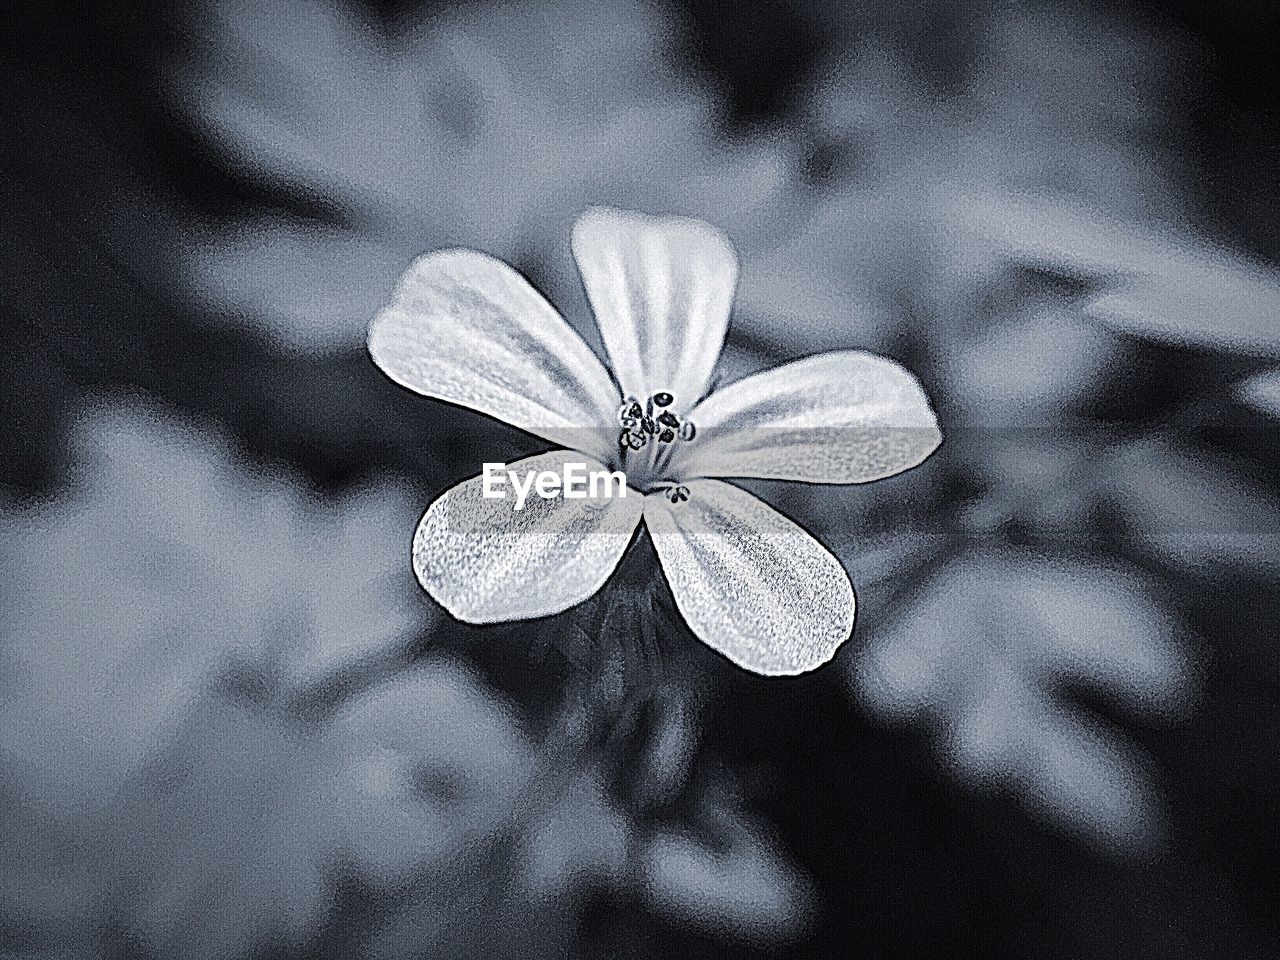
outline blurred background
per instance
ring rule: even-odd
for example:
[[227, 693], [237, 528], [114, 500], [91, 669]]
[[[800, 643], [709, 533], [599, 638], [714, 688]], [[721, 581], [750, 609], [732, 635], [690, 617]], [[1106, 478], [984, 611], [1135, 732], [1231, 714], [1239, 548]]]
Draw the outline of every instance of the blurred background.
[[[0, 954], [5, 957], [1268, 957], [1280, 954], [1280, 656], [1275, 627], [1280, 609], [1280, 108], [1280, 16], [1250, 3], [858, 3], [314, 0], [123, 5], [40, 4], [3, 13], [0, 417]], [[540, 444], [489, 420], [408, 395], [377, 372], [362, 349], [367, 323], [413, 255], [446, 245], [474, 246], [514, 263], [576, 323], [590, 323], [567, 243], [573, 217], [593, 202], [702, 217], [728, 230], [744, 261], [723, 376], [834, 347], [886, 352], [921, 376], [943, 421], [945, 446], [919, 470], [860, 488], [753, 486], [838, 553], [859, 591], [858, 627], [833, 663], [801, 679], [755, 679], [700, 646], [677, 620], [642, 538], [600, 598], [546, 621], [481, 628], [455, 624], [415, 586], [406, 548], [422, 509], [446, 486]]]

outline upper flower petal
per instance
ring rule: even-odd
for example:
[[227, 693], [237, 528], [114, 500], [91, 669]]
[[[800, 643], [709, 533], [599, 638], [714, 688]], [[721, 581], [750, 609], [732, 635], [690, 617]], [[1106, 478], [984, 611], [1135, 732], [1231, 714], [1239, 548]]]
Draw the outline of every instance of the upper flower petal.
[[[545, 500], [532, 490], [520, 510], [514, 497], [483, 498], [483, 478], [479, 475], [450, 488], [429, 507], [418, 526], [413, 543], [413, 567], [422, 586], [455, 617], [473, 624], [532, 618], [560, 612], [595, 594], [608, 578], [631, 539], [643, 511], [643, 497], [628, 489], [626, 496], [570, 499], [559, 496]], [[604, 467], [576, 452], [562, 450], [542, 454], [507, 465], [523, 478], [526, 471], [561, 470], [565, 462], [584, 463], [590, 472]]]
[[699, 638], [743, 668], [765, 675], [789, 675], [811, 670], [828, 661], [853, 631], [855, 600], [851, 582], [837, 559], [797, 525], [743, 489], [718, 480], [696, 480], [687, 484], [689, 500], [672, 504], [661, 492], [648, 495], [644, 502], [644, 518], [681, 615]]
[[888, 477], [921, 463], [941, 442], [941, 433], [927, 397], [918, 380], [900, 365], [886, 358], [859, 351], [839, 351], [809, 357], [747, 377], [713, 393], [688, 415], [697, 427], [697, 441], [680, 447], [671, 468], [675, 476], [764, 478], [821, 483], [860, 483]]
[[378, 314], [369, 331], [369, 350], [377, 365], [396, 382], [423, 395], [467, 406], [550, 440], [606, 458], [612, 453], [619, 395], [602, 363], [552, 306], [515, 269], [492, 257], [472, 250], [454, 249], [429, 253], [414, 262], [401, 279], [391, 303]]
[[689, 409], [702, 396], [723, 343], [738, 273], [737, 255], [724, 232], [698, 220], [650, 215], [597, 207], [586, 212], [574, 225], [572, 248], [606, 348], [624, 394], [641, 399], [659, 391], [672, 393], [677, 414]]

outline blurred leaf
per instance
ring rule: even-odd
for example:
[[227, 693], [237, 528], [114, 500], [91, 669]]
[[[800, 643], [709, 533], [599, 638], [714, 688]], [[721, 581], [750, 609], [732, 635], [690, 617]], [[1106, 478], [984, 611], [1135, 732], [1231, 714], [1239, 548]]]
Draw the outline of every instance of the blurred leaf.
[[1252, 356], [1280, 357], [1280, 274], [1235, 258], [1220, 254], [1215, 262], [1200, 261], [1189, 255], [1172, 256], [1159, 273], [1125, 275], [1117, 284], [1084, 303], [1084, 313], [1124, 332], [1173, 343], [1232, 350]]
[[644, 841], [637, 881], [648, 905], [668, 918], [687, 924], [700, 932], [760, 946], [776, 946], [800, 935], [812, 920], [815, 895], [808, 880], [789, 862], [763, 824], [743, 816], [713, 789], [706, 798], [699, 815], [709, 826], [698, 832], [668, 827], [656, 829]]
[[939, 330], [930, 346], [936, 372], [932, 380], [945, 400], [946, 415], [957, 423], [994, 428], [1017, 427], [1045, 427], [1097, 409], [1110, 380], [1125, 357], [1119, 337], [1083, 319], [1077, 310], [1059, 300], [1017, 307], [977, 332]]
[[1272, 367], [1250, 378], [1237, 386], [1235, 393], [1239, 400], [1256, 411], [1276, 420], [1280, 420], [1280, 367]]
[[172, 66], [170, 98], [223, 157], [257, 183], [316, 211], [314, 218], [256, 211], [183, 233], [177, 244], [192, 293], [222, 315], [263, 323], [279, 345], [296, 352], [345, 349], [362, 342], [367, 324], [413, 257], [432, 248], [461, 245], [479, 248], [528, 270], [590, 341], [596, 337], [567, 241], [574, 217], [597, 202], [708, 219], [729, 231], [744, 261], [734, 329], [787, 354], [851, 341], [866, 348], [884, 342], [894, 323], [880, 301], [885, 260], [901, 263], [900, 251], [883, 249], [899, 206], [888, 207], [876, 192], [853, 191], [836, 203], [805, 188], [797, 145], [777, 130], [726, 138], [719, 124], [726, 105], [711, 87], [676, 66], [678, 28], [672, 8], [646, 0], [614, 6], [520, 0], [507, 5], [463, 7], [414, 19], [394, 38], [349, 9], [322, 0], [299, 9], [276, 2], [215, 4], [196, 27], [207, 42]]
[[0, 610], [0, 747], [0, 794], [15, 798], [13, 818], [44, 820], [42, 830], [13, 836], [13, 913], [46, 915], [52, 902], [40, 876], [51, 875], [68, 891], [62, 924], [71, 930], [89, 906], [73, 887], [77, 874], [95, 877], [96, 835], [113, 796], [148, 760], [167, 751], [216, 677], [231, 664], [250, 664], [260, 683], [287, 696], [326, 684], [335, 674], [402, 648], [421, 622], [408, 602], [416, 596], [407, 571], [407, 539], [420, 506], [396, 483], [367, 487], [326, 504], [286, 477], [263, 476], [235, 457], [223, 438], [204, 434], [156, 406], [104, 403], [93, 413], [83, 415], [72, 439], [73, 476], [64, 494], [40, 504], [5, 503], [0, 509], [0, 575], [6, 586], [6, 602]]
[[1169, 200], [1169, 182], [1177, 172], [1171, 146], [1184, 140], [1187, 75], [1166, 68], [1183, 59], [1175, 35], [1158, 36], [1150, 21], [1140, 23], [1117, 10], [1099, 11], [1077, 4], [1019, 5], [976, 3], [965, 12], [969, 29], [940, 37], [939, 5], [822, 8], [823, 31], [843, 34], [808, 86], [807, 118], [825, 139], [842, 145], [850, 158], [845, 175], [908, 184], [995, 182], [1019, 190], [1048, 190], [1086, 196], [1125, 211], [1162, 208]]
[[691, 769], [701, 743], [703, 719], [693, 698], [686, 691], [677, 690], [656, 692], [648, 708], [653, 723], [639, 756], [629, 765], [626, 786], [631, 804], [640, 811], [652, 811], [671, 803], [686, 789]]
[[0, 956], [11, 956], [4, 950], [14, 950], [14, 957], [93, 956], [91, 915], [101, 880], [97, 872], [96, 819], [90, 810], [77, 809], [69, 816], [66, 798], [55, 804], [28, 789], [27, 781], [39, 781], [39, 768], [5, 755], [3, 775], [0, 779], [0, 810], [4, 810], [5, 828], [0, 833], [0, 916]]
[[1052, 431], [1033, 425], [1012, 429], [988, 428], [957, 428], [948, 435], [946, 454], [953, 469], [965, 480], [961, 488], [974, 491], [961, 497], [956, 515], [964, 535], [980, 538], [1014, 535], [1038, 543], [1054, 543], [1076, 549], [1111, 537], [1114, 532], [1101, 508], [1099, 472], [1103, 472], [1116, 443], [1104, 427], [1072, 431], [1059, 424]]
[[500, 5], [472, 5], [415, 16], [394, 36], [347, 5], [325, 0], [303, 4], [238, 2], [207, 4], [192, 25], [201, 41], [170, 65], [171, 99], [225, 158], [260, 184], [292, 194], [343, 229], [333, 230], [316, 221], [263, 214], [204, 233], [187, 266], [198, 293], [225, 312], [248, 312], [266, 322], [284, 346], [306, 350], [359, 344], [371, 316], [411, 257], [437, 246], [468, 245], [517, 263], [532, 255], [554, 262], [567, 252], [571, 220], [588, 204], [604, 202], [655, 209], [691, 205], [710, 212], [752, 207], [775, 188], [774, 147], [741, 151], [723, 148], [715, 132], [720, 100], [675, 66], [673, 12], [659, 2], [550, 4], [526, 0]]
[[286, 684], [298, 686], [318, 681], [339, 667], [399, 641], [415, 623], [405, 573], [404, 538], [419, 510], [412, 496], [393, 484], [371, 487], [326, 505], [287, 477], [268, 478], [235, 461], [221, 438], [203, 436], [159, 409], [108, 406], [83, 420], [74, 440], [77, 480], [66, 498], [4, 513], [3, 568], [15, 593], [0, 622], [8, 666], [3, 711], [9, 751], [34, 758], [105, 796], [124, 773], [156, 747], [215, 666], [233, 656], [268, 659]]
[[276, 214], [262, 214], [258, 218], [188, 233], [191, 255], [185, 264], [186, 278], [198, 295], [227, 315], [249, 325], [265, 323], [276, 339], [298, 346], [328, 345], [342, 348], [355, 342], [354, 335], [389, 301], [397, 279], [418, 252], [409, 245], [373, 236], [362, 229], [348, 229]]
[[[1071, 252], [1079, 257], [1108, 240], [1111, 218], [1133, 224], [1139, 242], [1148, 223], [1179, 217], [1187, 206], [1189, 101], [1195, 79], [1192, 70], [1168, 70], [1169, 63], [1189, 67], [1188, 48], [1175, 35], [1111, 9], [1104, 14], [1080, 5], [1008, 5], [981, 3], [965, 13], [970, 28], [939, 44], [937, 10], [858, 7], [856, 16], [823, 10], [823, 29], [841, 36], [805, 88], [804, 126], [818, 152], [833, 156], [828, 200], [840, 209], [844, 197], [860, 193], [873, 200], [877, 216], [846, 216], [842, 231], [828, 231], [828, 249], [845, 253], [846, 269], [871, 278], [872, 308], [914, 322], [923, 341], [947, 340], [984, 285], [1013, 261], [1023, 264], [1072, 217], [1065, 208], [1108, 210], [1108, 217], [1073, 225]], [[1055, 353], [1047, 348], [987, 372], [1000, 382], [1041, 379], [1021, 365]], [[1046, 209], [1021, 210], [1022, 197]], [[1056, 249], [1049, 265], [1061, 266]]]
[[435, 661], [387, 681], [347, 705], [326, 723], [319, 749], [323, 758], [318, 791], [329, 803], [340, 853], [368, 882], [390, 890], [408, 884], [426, 870], [438, 870], [452, 859], [464, 859], [469, 846], [494, 833], [511, 813], [511, 805], [532, 771], [532, 746], [510, 707], [461, 667]]
[[[716, 787], [707, 791], [685, 816], [648, 824], [620, 802], [601, 764], [555, 770], [544, 794], [527, 792], [541, 758], [496, 697], [481, 690], [463, 670], [438, 663], [429, 675], [400, 677], [337, 715], [322, 749], [332, 756], [322, 793], [334, 803], [342, 856], [381, 889], [396, 889], [403, 904], [374, 934], [366, 955], [376, 957], [445, 954], [452, 956], [564, 956], [574, 951], [584, 910], [597, 896], [635, 894], [646, 909], [668, 921], [692, 925], [703, 935], [756, 943], [778, 943], [795, 936], [807, 922], [811, 893], [805, 880], [769, 839], [766, 830]], [[679, 749], [660, 728], [655, 751]]]
[[632, 825], [599, 777], [587, 775], [570, 784], [542, 820], [531, 828], [524, 851], [525, 863], [520, 879], [525, 896], [535, 899], [546, 899], [587, 893], [597, 889], [612, 889], [624, 875], [631, 841]]
[[1190, 663], [1177, 623], [1135, 574], [1094, 564], [1006, 552], [968, 554], [948, 566], [922, 588], [897, 621], [875, 634], [862, 652], [852, 680], [859, 699], [873, 713], [887, 720], [924, 722], [939, 732], [941, 749], [957, 774], [980, 785], [1011, 787], [1062, 826], [1097, 843], [1125, 849], [1149, 840], [1156, 827], [1154, 802], [1141, 757], [1121, 736], [1064, 701], [1065, 687], [1088, 688], [1125, 710], [1151, 718], [1179, 713], [1191, 694]]
[[904, 325], [900, 302], [913, 236], [904, 220], [904, 209], [897, 196], [853, 186], [818, 194], [791, 193], [783, 196], [784, 218], [762, 210], [752, 232], [734, 231], [732, 236], [745, 253], [731, 331], [747, 332], [758, 344], [783, 357], [847, 347], [874, 350], [887, 348]]
[[[351, 870], [390, 903], [417, 887], [431, 893], [418, 907], [422, 935], [440, 936], [491, 874], [475, 872], [474, 850], [504, 828], [531, 769], [531, 747], [509, 707], [465, 669], [438, 659], [372, 687], [317, 725], [292, 719], [280, 708], [287, 705], [256, 689], [251, 674], [227, 675], [214, 693], [196, 705], [179, 740], [126, 789], [111, 818], [112, 852], [117, 878], [113, 916], [133, 943], [161, 956], [243, 957], [273, 946], [303, 949], [320, 933], [335, 901], [339, 873]], [[570, 812], [563, 823], [581, 822]]]
[[303, 732], [266, 707], [242, 701], [227, 691], [199, 702], [182, 734], [167, 755], [124, 793], [112, 816], [111, 853], [118, 878], [110, 918], [137, 951], [152, 956], [192, 958], [231, 958], [247, 956], [268, 944], [305, 945], [317, 935], [332, 898], [327, 876], [333, 847], [320, 830], [325, 822], [315, 814], [316, 793], [310, 788], [310, 770], [316, 757]]
[[[810, 128], [854, 158], [844, 177], [901, 209], [897, 221], [913, 225], [905, 244], [891, 231], [888, 245], [903, 251], [896, 259], [917, 297], [931, 298], [944, 328], [955, 323], [955, 312], [983, 283], [1010, 266], [1042, 271], [1087, 284], [1092, 290], [1080, 304], [1086, 315], [1122, 334], [1268, 357], [1280, 356], [1280, 278], [1275, 270], [1170, 225], [1187, 222], [1195, 197], [1189, 195], [1191, 110], [1197, 87], [1192, 50], [1174, 34], [1108, 9], [1106, 16], [1079, 5], [1023, 6], [984, 4], [974, 11], [975, 28], [957, 41], [959, 56], [937, 63], [943, 82], [917, 66], [912, 54], [933, 65], [939, 59], [928, 29], [899, 33], [913, 18], [885, 10], [886, 32], [869, 30], [859, 21], [855, 42], [839, 46], [819, 73], [807, 111]], [[1009, 364], [996, 377], [1021, 377], [1020, 364]]]
[[1124, 534], [1139, 552], [1163, 563], [1175, 571], [1199, 577], [1248, 576], [1280, 577], [1280, 505], [1274, 490], [1244, 477], [1235, 465], [1205, 449], [1168, 441], [1155, 440], [1135, 446], [1108, 466], [1102, 494], [1119, 512]]
[[438, 224], [443, 240], [461, 228], [504, 250], [525, 213], [557, 203], [555, 187], [585, 171], [598, 176], [606, 158], [638, 170], [653, 162], [683, 134], [696, 136], [708, 121], [708, 98], [686, 96], [685, 81], [670, 66], [651, 72], [670, 48], [667, 10], [654, 3], [629, 3], [602, 8], [584, 3], [552, 5], [526, 2], [465, 8], [412, 20], [393, 36], [353, 6], [320, 0], [299, 7], [274, 0], [257, 2], [212, 3], [194, 26], [205, 34], [196, 59], [173, 61], [174, 96], [230, 158], [271, 182], [302, 188], [302, 193], [335, 200], [349, 210], [393, 224]]
[[957, 229], [953, 242], [970, 247], [973, 243], [1015, 263], [1091, 283], [1102, 288], [1081, 303], [1085, 314], [1120, 332], [1186, 346], [1220, 349], [1258, 357], [1280, 357], [1280, 273], [1211, 243], [1173, 235], [1158, 228], [1114, 219], [1062, 196], [1034, 196], [988, 191], [961, 191], [938, 196], [938, 215]]

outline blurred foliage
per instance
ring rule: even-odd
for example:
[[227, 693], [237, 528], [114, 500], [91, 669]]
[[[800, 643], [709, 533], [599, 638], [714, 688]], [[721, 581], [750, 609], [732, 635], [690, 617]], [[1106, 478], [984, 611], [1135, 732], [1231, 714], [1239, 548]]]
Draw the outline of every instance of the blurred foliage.
[[[436, 618], [409, 580], [403, 535], [414, 523], [400, 487], [388, 480], [335, 501], [317, 501], [286, 476], [260, 474], [235, 459], [233, 449], [152, 406], [117, 406], [104, 399], [76, 432], [75, 488], [56, 502], [5, 510], [3, 569], [17, 599], [0, 618], [5, 746], [0, 783], [20, 828], [5, 833], [10, 859], [2, 905], [16, 945], [44, 949], [92, 942], [99, 910], [139, 955], [243, 957], [269, 943], [307, 945], [334, 921], [344, 883], [405, 903], [417, 945], [438, 944], [459, 957], [487, 923], [510, 937], [553, 920], [558, 932], [539, 949], [556, 956], [578, 935], [567, 903], [597, 889], [628, 888], [658, 916], [668, 914], [709, 932], [768, 942], [801, 922], [808, 888], [761, 826], [724, 801], [725, 784], [713, 779], [684, 817], [636, 820], [608, 786], [603, 768], [555, 769], [545, 798], [528, 790], [540, 757], [518, 710], [466, 669], [438, 658], [410, 666], [411, 655]], [[489, 906], [464, 929], [445, 893]], [[348, 922], [367, 932], [381, 928], [376, 912]], [[688, 730], [680, 727], [660, 750], [681, 750]], [[503, 871], [477, 854], [495, 843]], [[520, 912], [498, 924], [495, 902]]]
[[[29, 798], [17, 808], [51, 835], [48, 846], [19, 852], [5, 906], [9, 916], [40, 915], [46, 906], [32, 876], [66, 877], [87, 872], [86, 889], [64, 890], [66, 915], [85, 922], [99, 887], [99, 831], [114, 796], [150, 759], [168, 748], [217, 675], [228, 670], [253, 669], [265, 688], [295, 697], [377, 653], [406, 647], [423, 620], [412, 611], [417, 598], [403, 571], [401, 530], [415, 517], [402, 487], [385, 481], [336, 502], [319, 501], [285, 477], [250, 470], [234, 461], [224, 439], [206, 437], [184, 420], [146, 407], [138, 414], [103, 399], [76, 430], [72, 488], [58, 502], [4, 505], [0, 558], [9, 599], [0, 618], [0, 652], [4, 665], [0, 715], [5, 734], [2, 773], [5, 795]], [[64, 861], [58, 844], [82, 851]]]
[[915, 597], [895, 626], [882, 626], [861, 653], [857, 686], [869, 709], [895, 719], [926, 718], [938, 726], [947, 758], [964, 777], [982, 785], [1009, 785], [1076, 830], [1106, 845], [1149, 843], [1157, 822], [1140, 760], [1108, 730], [1058, 702], [1073, 687], [1091, 688], [1134, 714], [1167, 718], [1185, 713], [1188, 699], [1189, 651], [1179, 645], [1180, 631], [1148, 587], [1131, 575], [1092, 563], [1071, 563], [1013, 552], [984, 555], [978, 552], [954, 560]]

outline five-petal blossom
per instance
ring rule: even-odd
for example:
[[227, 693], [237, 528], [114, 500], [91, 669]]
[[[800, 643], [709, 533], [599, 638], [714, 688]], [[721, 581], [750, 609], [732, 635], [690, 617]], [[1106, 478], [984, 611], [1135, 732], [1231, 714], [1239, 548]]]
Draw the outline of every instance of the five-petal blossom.
[[877, 480], [918, 465], [942, 439], [927, 397], [916, 378], [891, 360], [858, 351], [832, 352], [801, 359], [706, 392], [724, 340], [737, 277], [738, 259], [725, 234], [701, 221], [592, 208], [575, 224], [572, 246], [614, 375], [552, 306], [515, 269], [483, 253], [457, 248], [429, 253], [414, 262], [371, 327], [368, 347], [377, 365], [396, 382], [422, 395], [470, 407], [563, 447], [510, 465], [513, 469], [560, 471], [567, 462], [626, 472], [629, 496], [617, 498], [532, 498], [518, 511], [511, 499], [484, 498], [479, 475], [448, 490], [428, 508], [413, 538], [413, 565], [421, 585], [456, 618], [475, 624], [529, 618], [561, 612], [595, 594], [610, 576], [643, 518], [681, 614], [698, 637], [745, 669], [769, 675], [804, 673], [828, 661], [852, 632], [856, 600], [841, 563], [799, 526], [726, 478], [762, 478], [837, 485]]

